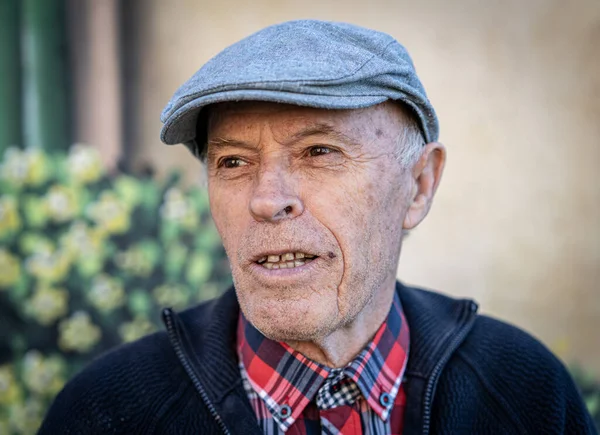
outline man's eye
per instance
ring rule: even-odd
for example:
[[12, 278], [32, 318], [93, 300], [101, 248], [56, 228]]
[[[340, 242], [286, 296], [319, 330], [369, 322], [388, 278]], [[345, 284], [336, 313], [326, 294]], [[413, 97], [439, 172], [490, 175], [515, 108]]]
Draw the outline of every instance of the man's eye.
[[315, 146], [310, 148], [308, 152], [309, 156], [314, 157], [331, 153], [334, 151], [330, 148], [325, 146]]
[[229, 157], [221, 159], [218, 166], [220, 167], [229, 168], [235, 168], [246, 165], [247, 163], [243, 160], [237, 157]]

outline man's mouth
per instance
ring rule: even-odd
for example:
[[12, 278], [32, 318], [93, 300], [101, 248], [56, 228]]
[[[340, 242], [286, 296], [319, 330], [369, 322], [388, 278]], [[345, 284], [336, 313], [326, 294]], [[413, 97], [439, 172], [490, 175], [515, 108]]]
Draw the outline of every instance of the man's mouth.
[[291, 252], [280, 255], [270, 255], [260, 258], [257, 262], [258, 264], [267, 269], [282, 269], [300, 267], [313, 260], [318, 257], [318, 256], [301, 252]]

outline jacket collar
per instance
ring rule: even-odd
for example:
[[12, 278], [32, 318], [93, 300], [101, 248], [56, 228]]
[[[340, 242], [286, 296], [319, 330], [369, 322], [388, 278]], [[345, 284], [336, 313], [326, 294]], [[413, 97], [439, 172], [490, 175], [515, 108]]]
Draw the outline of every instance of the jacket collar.
[[410, 328], [411, 342], [411, 350], [407, 370], [407, 375], [418, 376], [424, 378], [431, 376], [433, 370], [447, 350], [450, 343], [456, 336], [458, 332], [465, 328], [469, 329], [476, 314], [478, 307], [474, 301], [467, 299], [454, 299], [438, 293], [405, 286], [398, 282], [397, 287]]
[[[175, 317], [177, 333], [183, 351], [207, 396], [231, 433], [249, 433], [249, 428], [255, 427], [258, 434], [258, 426], [242, 385], [236, 352], [236, 332], [239, 310], [235, 292], [232, 287], [220, 298], [188, 310]], [[427, 412], [427, 405], [420, 402], [432, 401], [434, 397], [424, 397], [428, 385], [435, 391], [435, 382], [431, 382], [432, 375], [437, 376], [442, 364], [450, 357], [449, 350], [454, 350], [467, 334], [474, 320], [477, 305], [469, 300], [456, 300], [440, 294], [409, 287], [397, 282], [397, 289], [410, 329], [411, 347], [406, 376], [420, 379], [416, 388], [408, 388], [407, 394], [408, 402], [407, 408], [414, 404], [412, 411], [407, 409], [408, 425], [415, 430], [423, 424], [423, 414]]]
[[[172, 346], [177, 350], [177, 343], [181, 346], [182, 354], [179, 358], [191, 379], [202, 400], [213, 415], [218, 415], [218, 422], [224, 433], [239, 434], [261, 434], [260, 429], [243, 387], [236, 354], [236, 331], [239, 308], [234, 289], [230, 288], [219, 298], [185, 311], [178, 315], [171, 313], [174, 320], [176, 333], [170, 333]], [[185, 361], [189, 362], [189, 370], [186, 366]], [[163, 314], [164, 319], [169, 315]]]

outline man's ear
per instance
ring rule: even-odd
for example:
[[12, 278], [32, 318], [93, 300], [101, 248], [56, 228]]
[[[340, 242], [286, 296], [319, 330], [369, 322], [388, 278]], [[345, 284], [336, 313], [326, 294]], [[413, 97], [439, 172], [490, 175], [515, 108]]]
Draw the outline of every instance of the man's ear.
[[412, 181], [412, 190], [410, 194], [407, 212], [404, 219], [403, 225], [403, 229], [408, 230], [415, 228], [425, 217], [429, 211], [436, 191], [442, 175], [446, 159], [446, 150], [443, 144], [437, 142], [433, 142], [426, 145], [420, 158], [417, 163], [413, 166], [411, 173]]

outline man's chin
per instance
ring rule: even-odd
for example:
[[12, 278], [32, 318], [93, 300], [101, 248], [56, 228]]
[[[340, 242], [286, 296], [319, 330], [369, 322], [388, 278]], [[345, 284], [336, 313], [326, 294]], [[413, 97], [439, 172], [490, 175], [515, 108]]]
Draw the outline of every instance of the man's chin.
[[248, 320], [266, 337], [272, 340], [281, 342], [296, 341], [315, 341], [327, 333], [332, 327], [331, 320], [333, 316], [328, 316], [321, 312], [313, 312], [307, 313], [303, 310], [282, 312], [280, 311], [275, 312], [268, 310], [260, 310], [255, 313], [249, 313]]
[[266, 338], [278, 342], [311, 342], [316, 340], [317, 335], [316, 331], [293, 329], [276, 328], [272, 325], [267, 325], [266, 329], [257, 327]]

